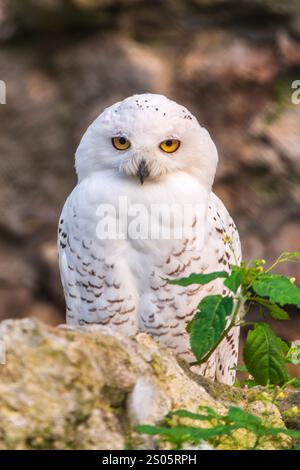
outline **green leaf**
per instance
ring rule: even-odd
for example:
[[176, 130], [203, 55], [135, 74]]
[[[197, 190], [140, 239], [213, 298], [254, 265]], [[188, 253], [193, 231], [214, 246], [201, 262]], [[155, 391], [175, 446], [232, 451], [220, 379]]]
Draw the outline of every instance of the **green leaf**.
[[277, 436], [279, 434], [284, 434], [294, 439], [300, 439], [300, 432], [295, 430], [283, 428], [275, 428], [269, 427], [271, 428], [263, 427], [261, 431], [256, 433], [256, 434], [273, 436]]
[[204, 285], [218, 278], [226, 278], [228, 275], [228, 273], [224, 271], [218, 271], [220, 272], [216, 272], [205, 274], [191, 274], [190, 276], [183, 278], [174, 280], [168, 279], [168, 282], [173, 285], [178, 285], [186, 287], [187, 286], [194, 284], [199, 284]]
[[226, 318], [232, 313], [233, 305], [233, 299], [230, 297], [223, 297], [220, 295], [214, 295], [212, 296], [208, 296], [203, 299], [198, 306], [198, 311], [190, 323], [190, 343], [192, 351], [199, 362], [205, 355], [209, 351], [215, 346], [221, 337], [226, 325]]
[[232, 266], [231, 274], [225, 279], [224, 284], [224, 285], [234, 293], [236, 293], [238, 289], [241, 285], [243, 280], [244, 274], [244, 268], [237, 266]]
[[289, 320], [290, 318], [289, 314], [283, 309], [277, 305], [275, 304], [270, 304], [268, 307], [269, 310], [271, 315], [274, 319], [281, 320]]
[[172, 442], [177, 442], [181, 443], [186, 442], [199, 442], [224, 435], [227, 435], [234, 430], [238, 429], [238, 425], [218, 425], [214, 427], [210, 428], [200, 428], [185, 426], [178, 426], [170, 428], [165, 427], [161, 427], [149, 425], [141, 425], [137, 427], [138, 432], [151, 435], [159, 435], [164, 437], [168, 439]]
[[289, 350], [289, 345], [283, 340], [280, 337], [276, 336], [277, 342], [279, 348], [283, 354], [284, 355], [288, 354]]
[[269, 300], [261, 297], [255, 296], [257, 297], [254, 297], [253, 301], [259, 304], [268, 309], [271, 315], [274, 319], [283, 320], [289, 320], [290, 318], [287, 312], [276, 304], [271, 303]]
[[210, 407], [208, 406], [202, 405], [200, 406], [199, 407], [199, 411], [206, 412], [207, 416], [209, 420], [215, 419], [219, 419], [220, 417], [219, 413], [217, 411]]
[[[295, 439], [300, 439], [300, 432], [283, 428], [268, 427], [262, 421], [260, 417], [251, 414], [238, 407], [230, 407], [226, 415], [217, 413], [215, 410], [209, 407], [198, 407], [202, 411], [206, 411], [208, 415], [199, 415], [185, 410], [177, 410], [167, 416], [176, 416], [198, 420], [200, 416], [202, 420], [212, 421], [213, 426], [208, 428], [202, 428], [177, 424], [171, 422], [165, 426], [141, 425], [137, 428], [138, 432], [155, 436], [160, 436], [162, 440], [176, 445], [177, 449], [182, 448], [183, 444], [188, 443], [197, 444], [206, 439], [214, 445], [214, 439], [217, 439], [217, 445], [219, 436], [229, 435], [234, 431], [238, 429], [245, 429], [252, 433], [259, 438], [263, 436], [276, 436], [279, 434], [285, 434]], [[253, 448], [257, 448], [257, 442], [256, 442]]]
[[295, 438], [300, 438], [300, 433], [297, 431], [289, 430], [285, 428], [268, 427], [262, 423], [262, 421], [259, 417], [246, 412], [242, 409], [237, 407], [230, 407], [227, 415], [226, 419], [232, 422], [232, 424], [239, 428], [242, 428], [254, 433], [257, 436], [266, 436], [268, 435], [275, 436], [282, 433]]
[[239, 379], [237, 378], [236, 377], [232, 386], [238, 388], [242, 387], [241, 386], [241, 383]]
[[248, 388], [252, 388], [257, 386], [258, 385], [256, 381], [253, 379], [248, 379], [244, 380], [244, 386], [245, 384]]
[[300, 288], [293, 283], [286, 277], [279, 275], [275, 275], [264, 273], [259, 276], [253, 283], [252, 287], [255, 293], [262, 297], [268, 297], [271, 303], [278, 304], [282, 306], [287, 305], [294, 305], [300, 308]]
[[246, 412], [240, 408], [236, 407], [230, 407], [227, 415], [229, 420], [233, 422], [233, 423], [250, 430], [251, 429], [258, 427], [262, 425], [261, 419], [258, 417], [253, 415]]
[[255, 325], [254, 329], [249, 331], [244, 349], [244, 360], [249, 372], [254, 378], [257, 383], [261, 385], [273, 384], [274, 385], [285, 383], [289, 378], [281, 345], [280, 346], [279, 339], [266, 323], [260, 323]]

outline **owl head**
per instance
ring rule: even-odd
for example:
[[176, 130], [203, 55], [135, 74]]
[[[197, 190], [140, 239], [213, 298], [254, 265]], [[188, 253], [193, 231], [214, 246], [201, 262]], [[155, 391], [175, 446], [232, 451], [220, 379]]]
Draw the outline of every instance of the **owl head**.
[[130, 179], [135, 185], [149, 184], [161, 181], [171, 173], [184, 172], [197, 178], [207, 189], [211, 188], [215, 174], [218, 158], [217, 150], [207, 130], [200, 125], [195, 117], [183, 106], [161, 95], [147, 93], [132, 96], [105, 109], [86, 131], [76, 152], [76, 170], [80, 181], [96, 172], [111, 171]]

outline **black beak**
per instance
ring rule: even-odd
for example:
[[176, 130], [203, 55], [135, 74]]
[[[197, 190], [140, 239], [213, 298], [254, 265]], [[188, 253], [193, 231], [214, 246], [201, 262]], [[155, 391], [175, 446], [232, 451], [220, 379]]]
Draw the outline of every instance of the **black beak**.
[[144, 179], [149, 176], [149, 171], [146, 164], [145, 160], [142, 160], [139, 165], [138, 168], [137, 175], [139, 178], [142, 185], [144, 183]]

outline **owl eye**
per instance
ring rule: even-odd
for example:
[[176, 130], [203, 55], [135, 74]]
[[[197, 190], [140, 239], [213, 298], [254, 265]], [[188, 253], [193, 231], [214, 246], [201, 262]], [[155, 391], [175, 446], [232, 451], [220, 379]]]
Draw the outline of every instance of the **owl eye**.
[[177, 151], [180, 146], [181, 142], [179, 140], [175, 139], [168, 139], [162, 142], [161, 142], [159, 146], [161, 150], [167, 153], [172, 153], [176, 151]]
[[122, 151], [127, 150], [130, 146], [131, 145], [129, 140], [125, 137], [123, 136], [119, 136], [121, 137], [113, 137], [112, 139], [112, 143], [114, 147], [118, 150]]

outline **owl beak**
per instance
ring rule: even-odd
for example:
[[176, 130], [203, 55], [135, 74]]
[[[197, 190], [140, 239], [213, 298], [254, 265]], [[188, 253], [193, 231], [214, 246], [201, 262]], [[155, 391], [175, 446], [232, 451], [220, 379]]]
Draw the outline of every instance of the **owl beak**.
[[142, 185], [144, 183], [144, 179], [149, 176], [149, 171], [145, 160], [142, 160], [139, 165], [138, 168], [137, 175], [139, 178]]

